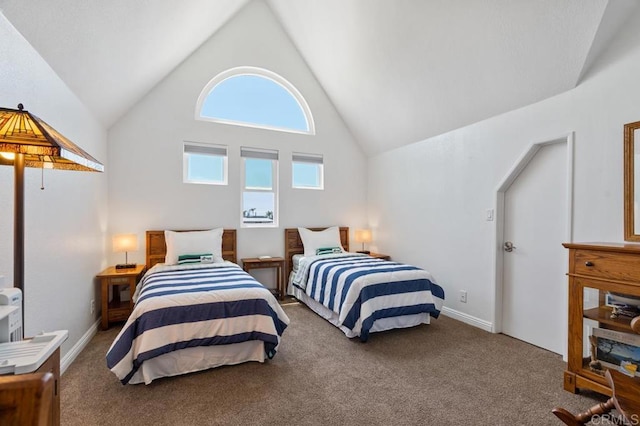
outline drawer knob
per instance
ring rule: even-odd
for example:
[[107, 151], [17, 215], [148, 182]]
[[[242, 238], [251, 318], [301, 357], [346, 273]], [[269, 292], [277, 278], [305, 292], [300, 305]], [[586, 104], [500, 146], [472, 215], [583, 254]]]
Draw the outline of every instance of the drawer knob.
[[590, 267], [594, 266], [593, 262], [590, 261], [586, 261], [585, 264], [585, 266]]

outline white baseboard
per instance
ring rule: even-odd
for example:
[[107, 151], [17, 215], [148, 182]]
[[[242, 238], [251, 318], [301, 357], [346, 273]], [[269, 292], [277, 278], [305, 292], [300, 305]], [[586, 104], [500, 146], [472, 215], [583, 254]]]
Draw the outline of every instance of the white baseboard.
[[441, 313], [446, 316], [457, 320], [489, 332], [493, 332], [493, 325], [491, 322], [480, 319], [459, 311], [454, 310], [445, 306], [442, 306]]
[[71, 364], [88, 344], [91, 340], [97, 333], [98, 327], [102, 319], [98, 318], [98, 319], [89, 329], [82, 337], [61, 359], [60, 371], [61, 376]]

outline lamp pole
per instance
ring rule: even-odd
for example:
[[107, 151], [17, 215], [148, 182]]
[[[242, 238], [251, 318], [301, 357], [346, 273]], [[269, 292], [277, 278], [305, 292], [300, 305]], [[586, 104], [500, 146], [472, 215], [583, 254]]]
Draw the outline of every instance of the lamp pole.
[[24, 294], [24, 176], [25, 158], [23, 153], [16, 153], [14, 161], [14, 175], [15, 185], [14, 194], [15, 198], [14, 205], [14, 285], [22, 291], [22, 330], [25, 330], [24, 319], [25, 315], [24, 304], [25, 297]]
[[25, 163], [24, 154], [16, 154], [14, 162], [15, 180], [14, 226], [14, 286], [24, 292], [24, 202], [24, 167]]

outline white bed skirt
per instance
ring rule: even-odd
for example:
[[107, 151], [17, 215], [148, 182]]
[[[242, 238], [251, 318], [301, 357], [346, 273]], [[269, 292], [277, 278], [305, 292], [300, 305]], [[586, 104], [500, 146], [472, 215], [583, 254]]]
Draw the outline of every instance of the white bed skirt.
[[[306, 305], [312, 310], [338, 328], [349, 338], [358, 337], [359, 334], [339, 324], [339, 319], [338, 314], [313, 299], [309, 296], [301, 289], [293, 285], [290, 279], [287, 293]], [[416, 326], [422, 324], [430, 324], [430, 315], [427, 313], [420, 313], [420, 314], [383, 318], [375, 321], [370, 330], [370, 333], [384, 331], [399, 328], [406, 328]]]
[[264, 362], [265, 356], [264, 341], [253, 340], [229, 345], [191, 347], [165, 354], [145, 361], [128, 383], [135, 384], [143, 383], [149, 384], [157, 378], [174, 376], [208, 369], [225, 365], [234, 365], [249, 361]]

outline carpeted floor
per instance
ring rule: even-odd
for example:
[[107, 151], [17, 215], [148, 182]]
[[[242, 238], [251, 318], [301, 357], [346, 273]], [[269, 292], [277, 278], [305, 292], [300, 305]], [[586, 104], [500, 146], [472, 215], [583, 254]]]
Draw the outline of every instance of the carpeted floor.
[[574, 395], [562, 390], [564, 364], [560, 356], [503, 335], [491, 334], [443, 316], [430, 325], [373, 334], [368, 343], [348, 339], [337, 329], [302, 305], [292, 304], [284, 307], [291, 320], [276, 357], [264, 363], [248, 363], [154, 381], [151, 385], [122, 385], [106, 367], [104, 355], [118, 331], [117, 327], [98, 333], [61, 378], [61, 418], [64, 425], [412, 425], [562, 425], [551, 413], [552, 407], [561, 406], [573, 412], [582, 411], [605, 398], [593, 393]]

